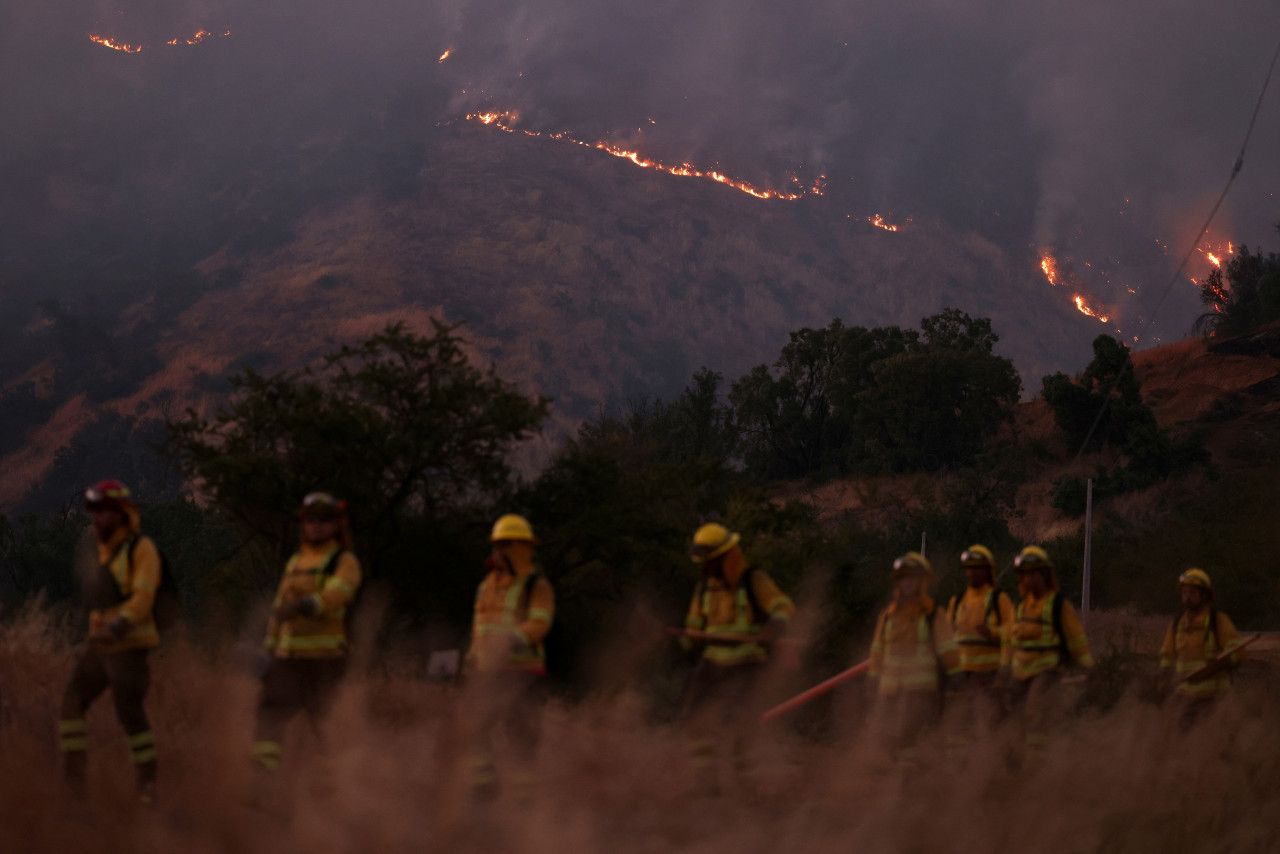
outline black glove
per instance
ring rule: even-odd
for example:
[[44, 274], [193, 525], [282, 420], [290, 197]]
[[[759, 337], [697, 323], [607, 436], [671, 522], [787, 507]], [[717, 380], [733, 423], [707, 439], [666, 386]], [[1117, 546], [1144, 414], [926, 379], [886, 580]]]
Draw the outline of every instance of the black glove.
[[131, 629], [133, 624], [126, 616], [118, 615], [110, 620], [107, 626], [108, 631], [112, 637], [119, 639], [124, 637]]
[[320, 603], [315, 596], [308, 596], [297, 601], [296, 606], [297, 612], [302, 616], [310, 618], [317, 616], [320, 612], [321, 608]]

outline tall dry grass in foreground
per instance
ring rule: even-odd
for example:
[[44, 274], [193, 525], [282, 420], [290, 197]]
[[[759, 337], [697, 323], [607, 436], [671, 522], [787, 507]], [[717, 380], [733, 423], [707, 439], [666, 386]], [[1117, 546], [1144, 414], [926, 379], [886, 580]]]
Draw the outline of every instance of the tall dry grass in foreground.
[[[1235, 696], [1190, 735], [1181, 736], [1167, 714], [1130, 691], [1107, 713], [1087, 712], [1064, 720], [1043, 768], [1020, 770], [1007, 759], [1018, 739], [1012, 726], [972, 741], [960, 756], [948, 753], [940, 733], [929, 737], [925, 771], [905, 777], [890, 763], [863, 720], [862, 704], [847, 696], [835, 707], [839, 723], [819, 741], [800, 738], [784, 726], [761, 729], [750, 776], [730, 782], [722, 799], [695, 797], [680, 730], [647, 722], [647, 702], [629, 692], [567, 708], [553, 704], [546, 711], [540, 761], [541, 791], [535, 807], [467, 802], [461, 780], [461, 697], [448, 688], [404, 677], [351, 675], [327, 728], [327, 754], [299, 721], [286, 745], [288, 810], [265, 814], [242, 803], [250, 775], [247, 755], [256, 691], [254, 677], [224, 656], [211, 656], [176, 641], [155, 657], [149, 707], [160, 750], [162, 803], [154, 812], [135, 808], [125, 742], [106, 697], [90, 712], [91, 802], [80, 807], [60, 787], [56, 731], [58, 702], [74, 653], [47, 619], [33, 611], [0, 633], [0, 851], [185, 852], [533, 852], [574, 851], [641, 852], [922, 851], [1280, 851], [1280, 700], [1264, 667], [1238, 684]], [[1117, 644], [1149, 644], [1155, 623], [1136, 632], [1119, 631]]]

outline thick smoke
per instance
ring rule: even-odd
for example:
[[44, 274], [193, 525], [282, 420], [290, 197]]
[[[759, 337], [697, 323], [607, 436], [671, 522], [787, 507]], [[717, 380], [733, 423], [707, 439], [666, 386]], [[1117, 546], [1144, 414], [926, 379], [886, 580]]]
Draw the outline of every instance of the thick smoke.
[[[11, 280], [66, 295], [81, 285], [58, 278], [59, 264], [151, 239], [159, 268], [217, 249], [217, 227], [202, 241], [173, 233], [174, 219], [203, 224], [201, 200], [245, 194], [241, 215], [286, 219], [298, 211], [261, 211], [248, 183], [305, 181], [308, 157], [337, 140], [402, 138], [404, 151], [420, 146], [427, 129], [478, 106], [520, 111], [522, 126], [630, 142], [665, 160], [715, 166], [757, 183], [827, 174], [830, 194], [857, 216], [879, 211], [939, 217], [1033, 258], [1040, 246], [1071, 255], [1081, 279], [1109, 304], [1138, 291], [1130, 319], [1156, 298], [1230, 168], [1272, 50], [1280, 12], [1268, 0], [1248, 0], [1212, 14], [1191, 1], [1114, 4], [1091, 0], [1066, 7], [941, 0], [911, 4], [803, 0], [793, 4], [707, 0], [629, 4], [567, 0], [299, 2], [59, 2], [6, 5], [0, 16], [0, 103], [8, 118], [0, 132], [0, 244]], [[1225, 241], [1272, 246], [1280, 163], [1267, 155], [1280, 139], [1280, 94], [1273, 92], [1264, 107], [1244, 173], [1212, 233]], [[1196, 292], [1186, 283], [1166, 312], [1170, 333], [1187, 328]], [[193, 47], [166, 48], [162, 42], [204, 28], [232, 36]], [[87, 41], [92, 31], [144, 46], [140, 54], [120, 55]]]

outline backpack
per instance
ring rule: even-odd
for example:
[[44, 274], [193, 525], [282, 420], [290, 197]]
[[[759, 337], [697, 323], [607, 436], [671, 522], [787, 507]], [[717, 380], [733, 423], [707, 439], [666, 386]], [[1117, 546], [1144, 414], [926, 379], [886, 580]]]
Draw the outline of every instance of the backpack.
[[[182, 599], [181, 594], [170, 570], [170, 565], [164, 553], [156, 546], [160, 562], [160, 583], [155, 593], [152, 608], [152, 617], [158, 631], [163, 632], [173, 627], [178, 620], [181, 611]], [[134, 549], [141, 537], [133, 535], [125, 544], [126, 559], [132, 567]]]
[[[563, 665], [563, 639], [560, 620], [553, 614], [551, 624], [541, 643], [544, 654], [544, 665], [549, 675], [559, 672]], [[521, 594], [520, 610], [527, 616], [533, 591], [539, 580], [545, 580], [550, 584], [549, 576], [539, 567], [526, 578]]]

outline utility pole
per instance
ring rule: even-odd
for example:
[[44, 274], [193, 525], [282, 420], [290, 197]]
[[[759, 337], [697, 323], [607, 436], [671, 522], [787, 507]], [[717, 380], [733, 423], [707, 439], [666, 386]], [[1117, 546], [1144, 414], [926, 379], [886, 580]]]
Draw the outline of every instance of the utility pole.
[[1091, 585], [1091, 533], [1092, 499], [1093, 486], [1091, 477], [1087, 482], [1085, 530], [1083, 568], [1082, 608], [1081, 609], [1082, 619], [1087, 619], [1090, 611]]
[[920, 551], [921, 556], [927, 558], [926, 546], [927, 544], [927, 532], [922, 532], [921, 544]]

